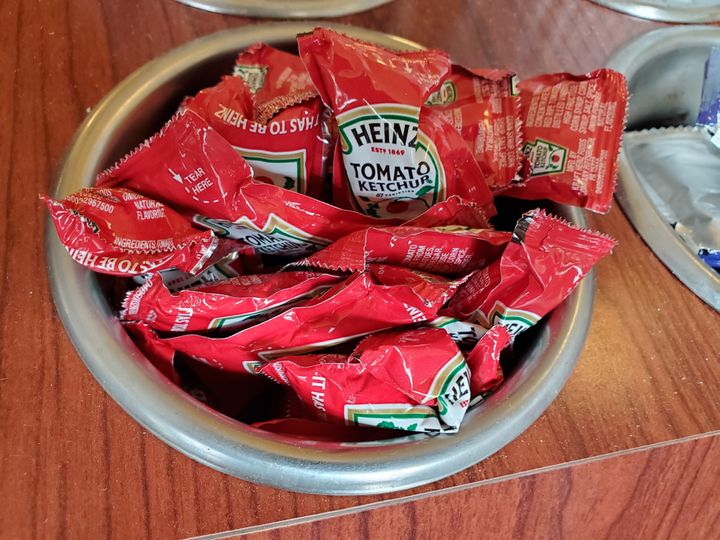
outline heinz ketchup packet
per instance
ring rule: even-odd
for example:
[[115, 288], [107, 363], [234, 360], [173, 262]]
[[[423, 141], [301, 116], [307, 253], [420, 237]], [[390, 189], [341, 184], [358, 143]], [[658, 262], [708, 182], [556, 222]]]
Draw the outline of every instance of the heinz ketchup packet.
[[438, 88], [451, 66], [446, 54], [438, 51], [394, 52], [319, 27], [310, 34], [301, 35], [298, 39], [300, 54], [324, 102], [333, 109], [338, 124], [339, 140], [334, 161], [333, 188], [335, 202], [343, 207], [354, 208], [367, 215], [407, 219], [416, 216], [434, 204], [456, 194], [480, 204], [489, 214], [493, 214], [492, 198], [481, 171], [470, 150], [457, 132], [443, 117], [428, 109], [425, 118], [421, 118], [421, 108], [431, 93]]
[[41, 196], [49, 211], [59, 237], [73, 259], [85, 266], [101, 273], [123, 276], [131, 276], [164, 269], [175, 268], [192, 274], [198, 272], [204, 265], [218, 245], [218, 238], [210, 231], [203, 232], [193, 228], [189, 221], [161, 203], [125, 189], [85, 188], [61, 201], [56, 201], [45, 196]]
[[443, 314], [450, 315], [461, 320], [477, 321], [488, 328], [495, 324], [503, 324], [513, 336], [535, 324], [568, 296], [596, 263], [611, 252], [616, 242], [607, 236], [578, 228], [541, 210], [534, 210], [523, 215], [515, 228], [511, 242], [507, 245], [501, 257], [486, 267], [472, 274], [452, 298]]
[[601, 69], [584, 76], [575, 76], [564, 73], [543, 75], [520, 82], [524, 137], [523, 151], [526, 157], [524, 176], [526, 184], [506, 190], [503, 195], [526, 199], [547, 199], [561, 203], [584, 207], [595, 212], [605, 213], [609, 211], [616, 182], [617, 161], [627, 110], [627, 84], [624, 75], [609, 69]]

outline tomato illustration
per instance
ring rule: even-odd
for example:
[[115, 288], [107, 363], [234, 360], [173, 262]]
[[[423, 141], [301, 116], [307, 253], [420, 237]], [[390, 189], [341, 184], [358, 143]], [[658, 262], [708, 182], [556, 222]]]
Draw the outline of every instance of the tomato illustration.
[[402, 200], [393, 200], [386, 206], [386, 210], [390, 213], [394, 214], [398, 214], [403, 213], [407, 211], [409, 207], [409, 202]]

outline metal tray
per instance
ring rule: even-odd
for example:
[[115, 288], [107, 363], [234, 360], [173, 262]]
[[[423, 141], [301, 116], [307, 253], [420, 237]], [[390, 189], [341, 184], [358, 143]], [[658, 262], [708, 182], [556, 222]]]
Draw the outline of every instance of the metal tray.
[[706, 23], [720, 21], [720, 0], [645, 0], [641, 1], [625, 0], [590, 0], [595, 3], [614, 10], [640, 18], [665, 22], [686, 23]]
[[[133, 418], [165, 442], [194, 459], [215, 469], [244, 479], [297, 491], [332, 494], [370, 494], [410, 488], [451, 475], [495, 453], [529, 427], [550, 404], [567, 380], [579, 356], [590, 322], [594, 293], [594, 274], [589, 275], [569, 298], [535, 328], [525, 333], [523, 353], [501, 389], [467, 415], [460, 433], [450, 436], [412, 435], [380, 442], [350, 443], [305, 442], [254, 429], [207, 408], [163, 377], [141, 354], [118, 323], [100, 289], [96, 276], [71, 260], [57, 238], [48, 219], [46, 234], [47, 269], [56, 309], [83, 361], [103, 387]], [[277, 23], [233, 29], [204, 37], [174, 50], [140, 68], [112, 90], [93, 111], [78, 130], [59, 171], [55, 195], [61, 197], [92, 183], [96, 174], [162, 125], [185, 95], [215, 82], [220, 75], [230, 72], [237, 51], [259, 40], [293, 50], [296, 33], [312, 30], [316, 23]], [[400, 38], [353, 27], [331, 25], [346, 33], [390, 48], [417, 49], [421, 46]], [[582, 213], [576, 209], [556, 208], [556, 212], [581, 225], [586, 225]]]
[[387, 3], [393, 0], [176, 0], [182, 3], [198, 9], [219, 13], [239, 16], [288, 19], [321, 18], [338, 17], [369, 10]]
[[[618, 70], [626, 75], [631, 96], [627, 130], [673, 125], [693, 125], [699, 108], [704, 64], [712, 46], [720, 45], [720, 28], [708, 26], [666, 28], [652, 31], [629, 42], [612, 54], [607, 63], [608, 67]], [[643, 239], [670, 270], [693, 292], [716, 310], [720, 310], [720, 276], [691, 251], [653, 205], [638, 177], [638, 173], [627, 153], [621, 152], [619, 160], [619, 181], [616, 195], [623, 209]]]

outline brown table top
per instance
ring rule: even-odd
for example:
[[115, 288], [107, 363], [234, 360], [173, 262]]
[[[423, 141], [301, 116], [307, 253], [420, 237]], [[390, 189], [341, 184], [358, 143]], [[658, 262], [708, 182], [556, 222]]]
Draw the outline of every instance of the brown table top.
[[[641, 240], [618, 207], [606, 216], [589, 216], [591, 226], [614, 236], [620, 243], [614, 255], [600, 264], [593, 322], [583, 354], [566, 387], [544, 415], [528, 431], [496, 455], [448, 479], [406, 492], [374, 497], [334, 497], [303, 495], [252, 484], [223, 475], [177, 453], [141, 428], [106, 395], [82, 364], [54, 311], [47, 284], [42, 237], [46, 217], [36, 194], [49, 190], [58, 161], [84, 116], [118, 81], [155, 56], [192, 39], [224, 28], [261, 22], [201, 12], [169, 0], [150, 2], [100, 0], [93, 2], [27, 2], [8, 0], [0, 4], [0, 176], [6, 180], [0, 193], [0, 276], [0, 422], [3, 434], [0, 445], [0, 537], [55, 537], [61, 530], [69, 537], [177, 537], [241, 528], [437, 490], [720, 430], [720, 317], [677, 281]], [[456, 61], [472, 66], [511, 67], [522, 76], [551, 71], [585, 72], [600, 66], [612, 50], [625, 41], [658, 25], [605, 10], [584, 0], [398, 1], [370, 12], [341, 18], [341, 22], [378, 29], [449, 51]]]

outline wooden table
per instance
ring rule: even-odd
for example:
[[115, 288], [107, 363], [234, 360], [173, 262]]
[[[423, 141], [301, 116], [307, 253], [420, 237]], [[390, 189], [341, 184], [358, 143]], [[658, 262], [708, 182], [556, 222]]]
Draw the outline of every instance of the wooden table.
[[[590, 216], [591, 226], [614, 236], [621, 242], [613, 257], [600, 264], [593, 325], [577, 369], [553, 405], [528, 431], [493, 457], [450, 478], [413, 490], [384, 496], [343, 498], [296, 494], [249, 483], [223, 475], [182, 456], [145, 431], [109, 399], [82, 364], [55, 313], [47, 285], [42, 238], [46, 216], [36, 194], [48, 190], [62, 154], [87, 111], [121, 79], [152, 58], [186, 41], [228, 27], [259, 22], [201, 12], [172, 1], [88, 0], [80, 2], [4, 0], [0, 5], [0, 176], [4, 181], [0, 194], [0, 276], [0, 426], [0, 538], [180, 537], [243, 529], [271, 537], [351, 537], [436, 538], [452, 532], [453, 536], [582, 537], [719, 537], [720, 526], [720, 317], [689, 292], [652, 254], [617, 207], [606, 217]], [[381, 30], [449, 51], [456, 61], [473, 66], [513, 67], [522, 76], [551, 71], [586, 72], [601, 65], [615, 46], [658, 25], [608, 11], [582, 0], [398, 1], [373, 11], [340, 19], [344, 22]]]

